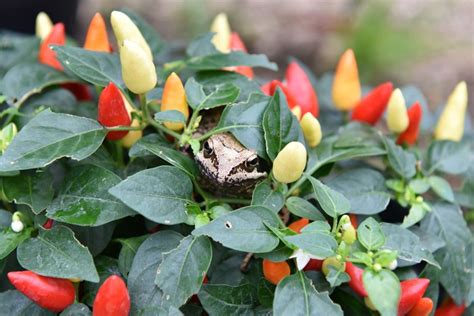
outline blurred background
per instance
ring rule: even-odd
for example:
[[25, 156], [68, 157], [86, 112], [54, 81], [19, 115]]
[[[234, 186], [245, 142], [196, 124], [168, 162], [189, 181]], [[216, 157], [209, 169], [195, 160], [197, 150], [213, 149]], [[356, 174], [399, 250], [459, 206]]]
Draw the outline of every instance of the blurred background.
[[[164, 39], [182, 44], [197, 35], [208, 31], [211, 20], [219, 12], [227, 12], [233, 30], [239, 32], [251, 53], [264, 53], [279, 64], [281, 73], [285, 69], [288, 56], [294, 56], [306, 63], [318, 76], [327, 71], [333, 71], [341, 53], [347, 48], [352, 47], [356, 54], [363, 83], [373, 85], [389, 80], [400, 86], [410, 84], [418, 86], [428, 99], [428, 104], [433, 108], [443, 104], [456, 83], [466, 79], [470, 93], [470, 111], [473, 115], [474, 91], [474, 0], [401, 0], [395, 1], [329, 0], [156, 0], [18, 0], [14, 1], [2, 1], [0, 15], [0, 28], [8, 28], [33, 33], [35, 16], [40, 11], [48, 12], [54, 22], [65, 21], [68, 34], [82, 43], [89, 22], [95, 12], [100, 12], [106, 17], [113, 9], [127, 7], [137, 12], [153, 24]], [[263, 77], [281, 77], [281, 74], [262, 72]]]

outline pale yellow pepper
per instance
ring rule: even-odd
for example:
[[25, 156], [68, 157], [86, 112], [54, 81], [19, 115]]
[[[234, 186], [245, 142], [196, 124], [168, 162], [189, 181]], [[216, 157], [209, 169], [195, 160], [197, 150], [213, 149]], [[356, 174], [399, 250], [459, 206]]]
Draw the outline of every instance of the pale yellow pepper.
[[142, 94], [147, 92], [155, 87], [157, 82], [157, 76], [155, 66], [152, 60], [147, 55], [140, 45], [135, 42], [127, 40], [124, 40], [123, 44], [120, 50], [120, 58], [122, 69], [122, 77], [128, 89], [134, 93], [138, 94]]
[[273, 175], [276, 180], [283, 183], [290, 183], [295, 181], [299, 179], [303, 173], [306, 165], [307, 159], [307, 154], [305, 146], [299, 142], [290, 142], [279, 152], [273, 163]]
[[434, 138], [437, 140], [444, 140], [459, 141], [462, 139], [464, 132], [464, 126], [465, 118], [468, 102], [468, 95], [466, 82], [464, 81], [458, 83], [448, 99], [445, 107], [439, 119], [434, 132]]
[[39, 12], [36, 18], [35, 26], [35, 30], [36, 36], [40, 38], [42, 40], [46, 38], [50, 33], [52, 31], [53, 25], [53, 24], [49, 16], [44, 12]]
[[304, 137], [308, 145], [313, 148], [317, 146], [321, 141], [322, 137], [322, 133], [320, 124], [318, 120], [308, 111], [302, 118], [300, 122], [300, 125], [302, 129]]
[[406, 103], [402, 93], [399, 89], [395, 89], [392, 93], [389, 100], [387, 108], [387, 125], [389, 130], [395, 133], [399, 134], [406, 130], [409, 124], [409, 120], [407, 111], [406, 107]]
[[210, 28], [211, 32], [216, 33], [212, 39], [212, 42], [216, 48], [218, 50], [223, 53], [227, 53], [230, 52], [231, 29], [228, 20], [226, 13], [219, 13], [214, 19], [212, 23]]

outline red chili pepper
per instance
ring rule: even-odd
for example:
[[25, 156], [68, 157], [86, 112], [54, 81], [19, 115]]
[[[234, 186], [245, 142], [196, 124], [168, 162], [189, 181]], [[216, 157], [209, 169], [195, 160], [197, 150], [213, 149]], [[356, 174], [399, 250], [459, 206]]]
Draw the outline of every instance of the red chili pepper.
[[90, 23], [87, 33], [84, 45], [84, 48], [89, 50], [103, 52], [111, 52], [111, 47], [108, 38], [106, 26], [104, 19], [100, 13], [96, 13]]
[[53, 225], [54, 221], [55, 220], [49, 219], [43, 224], [43, 228], [46, 229], [51, 229]]
[[375, 88], [360, 101], [355, 107], [352, 113], [352, 118], [350, 119], [367, 123], [371, 125], [375, 125], [384, 113], [393, 89], [393, 86], [391, 82], [387, 82], [380, 85]]
[[443, 303], [435, 312], [435, 316], [461, 316], [464, 312], [466, 308], [465, 304], [460, 305], [456, 305], [454, 301], [450, 298], [444, 302]]
[[300, 220], [295, 221], [288, 226], [289, 229], [297, 233], [300, 233], [301, 229], [305, 227], [305, 226], [309, 224], [309, 219], [305, 218], [301, 218]]
[[431, 312], [433, 308], [433, 303], [431, 299], [427, 297], [422, 297], [409, 312], [406, 316], [428, 316]]
[[297, 104], [297, 102], [293, 94], [289, 90], [281, 81], [277, 80], [273, 80], [269, 83], [268, 90], [265, 84], [262, 88], [263, 92], [270, 96], [273, 96], [275, 92], [277, 87], [279, 87], [285, 95], [287, 100], [288, 105], [290, 109], [294, 108]]
[[404, 315], [410, 311], [423, 296], [431, 280], [424, 278], [415, 278], [413, 279], [405, 280], [400, 282], [401, 288], [401, 295], [398, 307], [398, 316]]
[[74, 303], [75, 295], [75, 288], [70, 280], [48, 277], [39, 275], [31, 271], [17, 271], [8, 273], [8, 278], [14, 287], [39, 306], [54, 312], [60, 312], [65, 309], [70, 305]]
[[38, 59], [40, 63], [50, 66], [58, 70], [63, 70], [63, 67], [57, 59], [56, 54], [50, 47], [50, 45], [64, 45], [66, 40], [65, 28], [63, 23], [58, 23], [53, 26], [53, 28], [51, 32], [40, 45]]
[[124, 281], [119, 276], [113, 275], [108, 277], [100, 287], [96, 295], [93, 305], [93, 316], [128, 316], [130, 309], [130, 298], [128, 290]]
[[[312, 113], [314, 117], [318, 117], [319, 113], [319, 107], [316, 93], [310, 81], [305, 72], [297, 62], [292, 62], [288, 65], [285, 76], [286, 84], [288, 89], [294, 97], [296, 101], [295, 105], [299, 105], [301, 109], [302, 115], [308, 112]], [[291, 110], [294, 106], [290, 106]]]
[[310, 259], [310, 260], [306, 266], [305, 266], [303, 270], [306, 271], [312, 271], [310, 270], [316, 271], [320, 271], [322, 268], [323, 260], [315, 259]]
[[271, 84], [273, 82], [268, 82], [264, 84], [261, 87], [261, 91], [266, 95], [271, 96], [270, 90]]
[[406, 130], [401, 134], [399, 136], [397, 140], [397, 144], [403, 144], [414, 145], [418, 137], [419, 131], [422, 115], [422, 109], [421, 105], [417, 102], [416, 102], [409, 108], [408, 112], [409, 124]]
[[358, 223], [357, 216], [356, 214], [349, 214], [350, 220], [353, 227], [356, 228], [358, 227]]
[[92, 100], [92, 95], [87, 85], [79, 83], [65, 83], [60, 86], [70, 91], [75, 97], [78, 101], [88, 101]]
[[[240, 51], [247, 52], [245, 45], [240, 37], [237, 32], [232, 32], [230, 40], [230, 47], [231, 51]], [[246, 66], [238, 66], [236, 67], [232, 67], [234, 71], [247, 77], [253, 80], [254, 74], [252, 67]]]
[[352, 263], [350, 262], [346, 262], [346, 266], [345, 271], [350, 277], [351, 279], [348, 283], [349, 287], [357, 294], [362, 297], [366, 297], [369, 295], [368, 294], [363, 285], [363, 281], [362, 278], [364, 270], [356, 266]]
[[[98, 120], [102, 125], [107, 127], [124, 126], [131, 126], [131, 117], [126, 107], [120, 91], [115, 84], [109, 82], [109, 85], [104, 89], [100, 95], [98, 105]], [[118, 140], [127, 135], [128, 131], [112, 131], [107, 133], [107, 139], [112, 140]]]

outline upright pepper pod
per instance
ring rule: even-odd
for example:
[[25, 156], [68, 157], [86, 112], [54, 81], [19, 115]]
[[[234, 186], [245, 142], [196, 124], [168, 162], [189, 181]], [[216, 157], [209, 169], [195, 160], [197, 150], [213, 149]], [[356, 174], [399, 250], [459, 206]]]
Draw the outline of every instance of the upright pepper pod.
[[[233, 51], [240, 51], [247, 52], [246, 46], [245, 45], [237, 32], [233, 32], [231, 33], [230, 42], [230, 50]], [[254, 75], [254, 73], [252, 67], [246, 66], [238, 66], [234, 67], [230, 67], [227, 69], [234, 71], [251, 79], [253, 79]]]
[[304, 137], [308, 145], [313, 148], [317, 146], [321, 141], [322, 137], [322, 133], [320, 124], [318, 120], [309, 112], [305, 113], [300, 122]]
[[401, 134], [399, 136], [397, 140], [397, 144], [402, 144], [413, 145], [417, 141], [422, 115], [422, 106], [417, 102], [412, 105], [408, 111], [409, 124], [406, 130]]
[[307, 155], [306, 149], [304, 145], [299, 142], [290, 142], [279, 152], [274, 161], [272, 170], [274, 178], [278, 181], [284, 183], [290, 183], [295, 181], [299, 179], [303, 172], [306, 165]]
[[[165, 83], [163, 91], [161, 107], [161, 111], [176, 110], [182, 113], [187, 121], [189, 115], [189, 108], [186, 99], [186, 95], [184, 87], [181, 80], [177, 74], [173, 72], [167, 79]], [[183, 123], [168, 122], [164, 122], [164, 125], [168, 128], [177, 131], [181, 130], [184, 126]]]
[[50, 47], [50, 45], [64, 45], [66, 40], [65, 32], [65, 28], [63, 23], [58, 23], [54, 25], [52, 30], [48, 36], [44, 39], [40, 46], [38, 60], [41, 63], [62, 71], [63, 67], [56, 57], [56, 53]]
[[[99, 97], [98, 108], [98, 120], [103, 126], [107, 127], [126, 126], [130, 126], [131, 122], [131, 117], [129, 112], [127, 109], [120, 91], [115, 84], [110, 83], [102, 92]], [[110, 131], [106, 137], [110, 140], [118, 140], [127, 135], [128, 131]]]
[[303, 114], [310, 112], [314, 117], [318, 117], [319, 113], [319, 107], [316, 93], [310, 81], [305, 72], [297, 62], [292, 62], [288, 65], [285, 76], [286, 85], [288, 89], [296, 100], [296, 104], [300, 106]]
[[375, 125], [379, 120], [384, 112], [393, 89], [393, 86], [391, 82], [387, 82], [376, 87], [367, 95], [354, 107], [351, 118], [353, 120], [368, 123], [366, 124]]
[[273, 80], [270, 82], [265, 84], [261, 87], [262, 93], [263, 91], [266, 95], [273, 96], [278, 86], [281, 89], [285, 96], [289, 107], [292, 111], [297, 105], [299, 107], [300, 115], [305, 114], [302, 111], [301, 107], [297, 104], [297, 101], [294, 96], [292, 92], [290, 91], [289, 90], [285, 84], [278, 80]]
[[75, 296], [75, 290], [72, 282], [68, 280], [43, 276], [37, 274], [31, 271], [17, 271], [8, 273], [8, 278], [13, 286], [31, 300], [41, 307], [54, 312], [61, 312], [74, 302]]
[[437, 140], [444, 140], [459, 141], [462, 139], [464, 132], [464, 125], [468, 99], [467, 86], [465, 80], [457, 84], [457, 85], [449, 97], [445, 107], [439, 119], [434, 132], [434, 138]]
[[136, 94], [143, 94], [154, 88], [157, 82], [157, 76], [155, 66], [152, 60], [147, 55], [140, 45], [135, 42], [128, 40], [124, 40], [123, 44], [120, 50], [120, 58], [122, 70], [122, 77], [128, 89]]
[[217, 50], [223, 53], [228, 53], [230, 50], [230, 46], [229, 44], [231, 40], [231, 31], [227, 16], [225, 13], [219, 13], [214, 19], [211, 25], [210, 31], [216, 33], [213, 37], [212, 42]]
[[342, 111], [349, 111], [353, 109], [353, 107], [357, 105], [361, 97], [361, 88], [359, 78], [358, 69], [354, 53], [352, 49], [347, 49], [340, 58], [335, 72], [332, 90], [332, 96], [333, 102], [336, 108]]
[[408, 312], [407, 316], [429, 316], [433, 308], [433, 303], [431, 299], [427, 297], [423, 297], [418, 301], [412, 309]]
[[406, 315], [417, 303], [423, 296], [427, 289], [430, 282], [430, 280], [425, 278], [416, 278], [412, 279], [406, 280], [400, 282], [401, 289], [401, 293], [398, 308], [398, 316]]
[[149, 60], [153, 61], [153, 56], [150, 48], [148, 44], [140, 31], [133, 21], [124, 13], [119, 11], [113, 11], [111, 14], [111, 24], [115, 35], [117, 40], [117, 44], [120, 50], [122, 48], [125, 40], [133, 41], [140, 47]]
[[401, 91], [397, 87], [392, 93], [389, 100], [387, 108], [387, 123], [388, 129], [392, 132], [399, 134], [406, 130], [409, 124], [409, 120], [407, 112], [405, 100]]
[[363, 282], [363, 278], [362, 280], [364, 270], [356, 266], [351, 262], [346, 262], [346, 266], [345, 271], [350, 277], [351, 279], [348, 283], [349, 287], [357, 294], [362, 297], [366, 297], [369, 295], [368, 294], [364, 287]]
[[87, 33], [84, 45], [84, 48], [88, 50], [103, 52], [111, 52], [111, 47], [109, 42], [108, 37], [105, 21], [100, 13], [96, 13], [90, 23]]
[[49, 35], [53, 28], [53, 24], [49, 16], [44, 12], [39, 12], [36, 18], [35, 25], [35, 32], [36, 36], [43, 40]]
[[266, 259], [263, 259], [262, 266], [263, 264], [263, 272], [265, 279], [275, 285], [276, 285], [283, 279], [291, 273], [290, 268], [287, 262], [286, 261], [280, 262], [274, 262], [270, 260]]
[[128, 290], [124, 281], [119, 276], [113, 275], [108, 277], [100, 287], [96, 295], [93, 305], [93, 316], [128, 316], [130, 309], [130, 298]]

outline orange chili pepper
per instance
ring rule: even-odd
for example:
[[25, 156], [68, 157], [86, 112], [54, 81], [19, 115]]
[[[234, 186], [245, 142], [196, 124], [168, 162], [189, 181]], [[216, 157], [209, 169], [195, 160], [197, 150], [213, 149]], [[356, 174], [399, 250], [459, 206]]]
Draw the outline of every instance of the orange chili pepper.
[[309, 224], [309, 219], [305, 218], [302, 218], [302, 219], [292, 222], [288, 227], [288, 228], [297, 233], [300, 233], [301, 229], [302, 229], [307, 225]]
[[408, 313], [407, 316], [428, 316], [431, 312], [433, 308], [433, 303], [431, 299], [426, 297], [422, 297], [416, 304]]
[[85, 49], [94, 51], [105, 52], [111, 52], [111, 47], [108, 38], [106, 26], [105, 22], [103, 18], [100, 13], [96, 13], [90, 22], [85, 41], [84, 46]]
[[289, 275], [291, 274], [290, 268], [287, 262], [286, 261], [280, 262], [274, 262], [267, 259], [263, 259], [263, 273], [265, 278], [270, 282], [276, 285], [284, 278]]
[[[232, 32], [230, 39], [230, 47], [231, 51], [240, 51], [247, 52], [246, 46], [245, 45], [237, 32]], [[228, 67], [232, 70], [251, 79], [254, 77], [254, 73], [252, 67], [246, 66], [239, 66], [235, 67]]]

